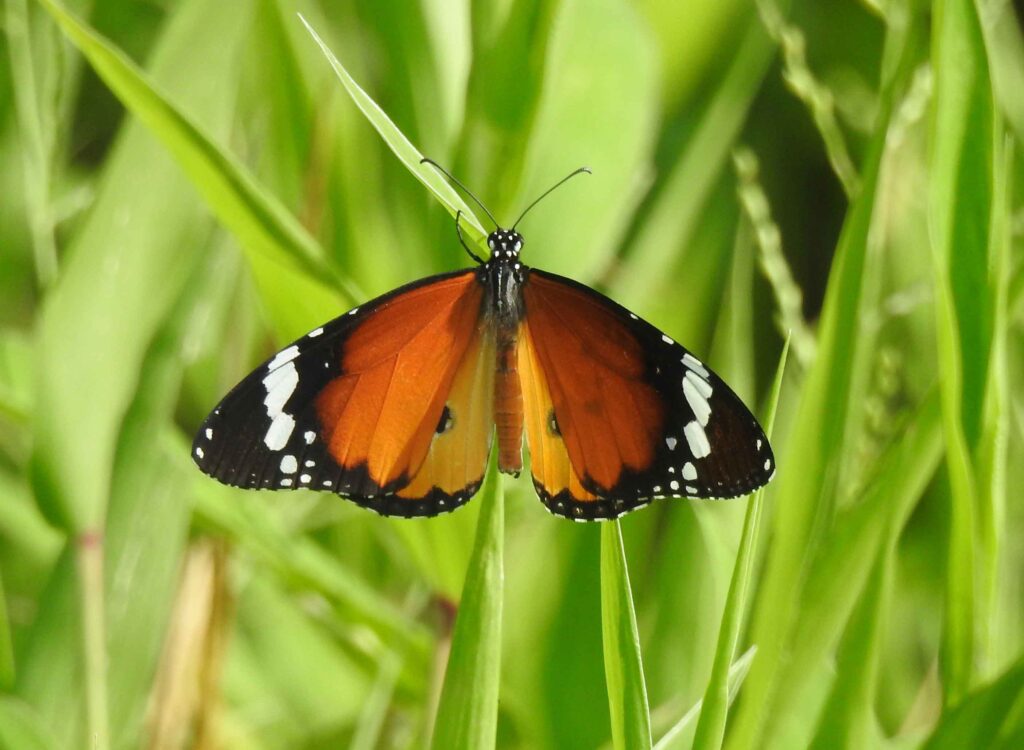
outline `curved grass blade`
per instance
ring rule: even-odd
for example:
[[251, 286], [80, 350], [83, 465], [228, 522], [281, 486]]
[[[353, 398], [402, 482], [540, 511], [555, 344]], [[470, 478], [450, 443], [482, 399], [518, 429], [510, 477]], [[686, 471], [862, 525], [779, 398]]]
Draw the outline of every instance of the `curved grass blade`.
[[[753, 554], [756, 547], [765, 486], [753, 493], [747, 508], [739, 548], [723, 613], [711, 676], [707, 686], [693, 744], [694, 750], [707, 750], [721, 748], [729, 703], [729, 674], [739, 636], [753, 564]], [[780, 358], [767, 409], [765, 424], [766, 434], [771, 437], [790, 345], [791, 337], [787, 337]]]
[[312, 237], [275, 197], [261, 188], [245, 167], [232, 156], [218, 147], [204, 131], [165, 97], [154, 83], [122, 52], [52, 0], [38, 0], [56, 21], [69, 39], [88, 60], [97, 74], [120, 100], [166, 147], [210, 207], [238, 239], [244, 250], [263, 254], [284, 264], [301, 268], [313, 280], [330, 279], [346, 293], [343, 302], [354, 304], [363, 297], [335, 272], [325, 260], [323, 251]]
[[487, 474], [479, 500], [481, 507], [473, 552], [470, 559], [453, 634], [451, 648], [439, 702], [431, 746], [437, 750], [481, 750], [495, 747], [497, 724], [498, 698], [501, 664], [501, 629], [504, 576], [503, 566], [504, 522], [504, 492], [496, 461], [497, 451], [492, 452]]
[[305, 18], [299, 13], [300, 19], [321, 50], [355, 104], [381, 136], [387, 145], [412, 174], [431, 191], [453, 216], [461, 210], [465, 228], [474, 240], [480, 241], [488, 234], [473, 212], [442, 175], [429, 165], [420, 163], [423, 156], [380, 107], [356, 82]]
[[650, 714], [635, 615], [619, 521], [604, 522], [601, 527], [601, 596], [605, 671], [611, 721], [613, 745], [617, 750], [651, 748]]
[[989, 621], [975, 590], [978, 576], [975, 534], [978, 524], [978, 482], [973, 455], [980, 441], [992, 335], [991, 319], [993, 303], [989, 280], [989, 218], [993, 203], [994, 135], [993, 94], [980, 20], [973, 0], [944, 0], [935, 4], [932, 53], [936, 81], [932, 112], [928, 218], [933, 257], [937, 341], [949, 481], [951, 512], [946, 608], [940, 664], [947, 704], [954, 704], [970, 689], [984, 632], [977, 624]]
[[[699, 718], [703, 707], [704, 699], [700, 698], [676, 724], [672, 726], [654, 746], [653, 750], [688, 749], [692, 747], [694, 733], [696, 729], [695, 723]], [[742, 685], [744, 680], [757, 653], [757, 646], [752, 646], [729, 667], [728, 678], [728, 701], [731, 706]]]

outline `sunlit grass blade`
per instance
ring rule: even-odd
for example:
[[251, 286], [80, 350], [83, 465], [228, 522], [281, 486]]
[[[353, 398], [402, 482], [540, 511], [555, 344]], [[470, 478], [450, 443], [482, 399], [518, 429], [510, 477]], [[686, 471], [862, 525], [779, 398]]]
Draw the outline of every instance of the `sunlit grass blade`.
[[986, 612], [978, 610], [977, 571], [978, 488], [972, 456], [979, 443], [990, 354], [992, 303], [989, 293], [989, 220], [992, 209], [994, 145], [993, 100], [984, 40], [976, 4], [970, 0], [940, 0], [933, 21], [933, 54], [936, 84], [932, 115], [929, 191], [929, 227], [932, 244], [937, 338], [951, 502], [951, 513], [946, 608], [941, 657], [945, 698], [952, 705], [971, 688], [979, 646], [975, 638], [986, 634], [977, 628], [977, 621], [988, 622]]
[[[765, 487], [761, 487], [749, 498], [737, 555], [722, 617], [713, 668], [705, 693], [693, 745], [694, 750], [716, 750], [722, 746], [729, 703], [729, 675], [743, 620], [757, 539]], [[791, 338], [787, 338], [781, 354], [766, 410], [764, 423], [767, 437], [771, 438], [789, 350]]]
[[420, 163], [423, 156], [387, 115], [356, 82], [304, 17], [300, 15], [300, 19], [320, 48], [356, 105], [394, 153], [412, 174], [429, 189], [434, 196], [444, 205], [453, 216], [461, 210], [467, 234], [476, 234], [479, 240], [488, 234], [472, 210], [439, 172], [432, 166]]
[[1024, 660], [1019, 660], [992, 683], [977, 689], [966, 695], [959, 705], [945, 712], [931, 736], [923, 746], [923, 750], [961, 750], [965, 748], [990, 748], [994, 750], [1012, 750], [1019, 747], [1024, 737], [1024, 715], [1021, 710], [1024, 693]]
[[[786, 450], [779, 457], [780, 475], [776, 495], [780, 500], [773, 519], [774, 536], [752, 621], [751, 638], [761, 651], [748, 679], [744, 698], [728, 741], [731, 748], [766, 747], [768, 743], [765, 726], [788, 718], [774, 707], [774, 699], [785, 692], [776, 676], [797, 614], [800, 588], [808, 551], [814, 548], [815, 518], [828, 517], [835, 499], [835, 482], [843, 453], [854, 375], [864, 370], [871, 354], [859, 346], [864, 323], [865, 288], [872, 280], [866, 277], [869, 235], [890, 119], [910, 77], [918, 40], [914, 37], [899, 38], [896, 69], [883, 92], [881, 114], [863, 162], [861, 189], [846, 216], [830, 274], [819, 326], [817, 356], [807, 375]], [[786, 472], [787, 464], [800, 469]]]
[[451, 642], [451, 647], [438, 706], [431, 745], [436, 750], [482, 750], [495, 746], [501, 666], [501, 641], [504, 588], [504, 493], [502, 478], [497, 470], [497, 451], [492, 451], [485, 481], [477, 499], [481, 506], [473, 552], [470, 559]]
[[22, 145], [21, 151], [26, 199], [38, 280], [41, 286], [47, 286], [55, 280], [57, 273], [57, 253], [55, 233], [56, 218], [52, 204], [51, 185], [55, 121], [43, 114], [40, 89], [37, 84], [30, 17], [26, 0], [8, 0], [5, 4], [5, 37], [10, 58], [10, 70], [14, 84], [15, 107]]
[[[672, 726], [654, 746], [653, 750], [682, 750], [691, 748], [696, 727], [703, 705], [703, 697], [691, 707], [677, 723]], [[731, 706], [739, 691], [757, 653], [757, 646], [752, 646], [730, 666], [728, 674], [728, 701]]]
[[312, 237], [275, 197], [261, 188], [243, 165], [220, 147], [188, 116], [159, 91], [158, 87], [122, 52], [66, 11], [53, 0], [38, 0], [54, 18], [68, 37], [89, 61], [97, 73], [118, 97], [151, 131], [167, 148], [219, 219], [236, 235], [244, 250], [263, 254], [285, 265], [293, 265], [303, 270], [313, 279], [322, 282], [330, 279], [347, 293], [346, 302], [354, 303], [362, 298], [325, 262], [323, 251]]
[[615, 520], [601, 524], [601, 591], [604, 661], [612, 731], [613, 746], [618, 750], [651, 748], [650, 714], [632, 595], [619, 522]]
[[882, 544], [861, 598], [848, 623], [836, 657], [836, 677], [811, 747], [815, 750], [826, 750], [839, 747], [850, 748], [873, 747], [878, 745], [879, 739], [874, 713], [874, 703], [885, 619], [894, 583], [894, 562], [896, 554], [896, 535], [889, 533], [890, 538]]
[[821, 540], [819, 553], [808, 564], [807, 578], [798, 605], [801, 615], [794, 625], [786, 661], [778, 666], [777, 680], [785, 687], [773, 697], [773, 709], [779, 714], [774, 723], [774, 730], [783, 731], [786, 726], [809, 743], [813, 726], [807, 726], [800, 711], [813, 700], [829, 655], [837, 643], [859, 598], [882, 545], [886, 543], [886, 532], [897, 536], [933, 477], [942, 453], [941, 419], [938, 394], [932, 390], [879, 462], [877, 471], [856, 504], [838, 517], [830, 534]]
[[[651, 281], [666, 274], [680, 250], [688, 245], [722, 171], [774, 53], [775, 46], [758, 19], [751, 17], [748, 29], [738, 45], [721, 82], [701, 116], [701, 120], [690, 141], [673, 166], [653, 207], [631, 243], [632, 247], [621, 273], [616, 275], [613, 289], [617, 299], [628, 306], [636, 306], [648, 294]], [[780, 0], [779, 5], [787, 9], [789, 0]]]

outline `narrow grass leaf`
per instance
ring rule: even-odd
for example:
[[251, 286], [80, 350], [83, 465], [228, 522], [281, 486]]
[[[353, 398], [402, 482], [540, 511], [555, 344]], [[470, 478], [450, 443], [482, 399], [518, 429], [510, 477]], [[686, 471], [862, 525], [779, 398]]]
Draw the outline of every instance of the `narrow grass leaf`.
[[947, 703], [954, 703], [971, 687], [978, 648], [975, 622], [988, 620], [984, 612], [977, 612], [976, 576], [977, 488], [972, 452], [979, 442], [991, 343], [992, 302], [989, 296], [989, 222], [992, 205], [994, 138], [992, 91], [980, 22], [974, 0], [941, 0], [934, 17], [933, 50], [936, 83], [932, 116], [929, 191], [929, 228], [932, 241], [938, 359], [943, 376], [941, 380], [947, 457], [952, 502], [945, 619], [942, 650], [943, 684]]
[[[828, 515], [835, 499], [834, 484], [839, 469], [850, 406], [850, 390], [854, 372], [863, 369], [866, 353], [858, 345], [862, 328], [867, 252], [878, 181], [891, 116], [911, 74], [917, 39], [912, 37], [899, 41], [897, 69], [883, 93], [881, 114], [862, 166], [862, 187], [845, 218], [831, 270], [819, 326], [817, 357], [807, 376], [788, 445], [779, 460], [781, 471], [777, 495], [780, 499], [773, 521], [774, 537], [752, 622], [752, 638], [762, 652], [749, 677], [747, 698], [740, 707], [728, 745], [732, 748], [764, 747], [768, 741], [765, 726], [786, 718], [773, 705], [783, 683], [776, 678], [795, 617], [807, 551], [813, 548], [814, 520]], [[787, 464], [800, 469], [786, 472]]]
[[448, 182], [434, 167], [420, 162], [423, 156], [380, 107], [356, 82], [304, 17], [300, 15], [300, 19], [320, 48], [353, 101], [389, 147], [415, 178], [424, 184], [453, 216], [460, 210], [467, 233], [479, 240], [485, 238], [488, 233], [472, 211]]
[[994, 682], [970, 692], [959, 705], [944, 713], [933, 733], [923, 745], [923, 750], [961, 750], [965, 748], [990, 748], [994, 750], [1009, 750], [1020, 747], [1020, 742], [1024, 737], [1024, 713], [1021, 709], [1024, 699], [1024, 660], [1019, 660]]
[[[653, 750], [688, 750], [692, 747], [697, 724], [703, 707], [703, 697], [691, 707], [677, 723], [672, 726], [654, 746]], [[728, 700], [731, 707], [739, 691], [757, 653], [757, 646], [752, 646], [730, 666], [728, 676]]]
[[[860, 596], [886, 534], [898, 535], [932, 478], [942, 454], [941, 415], [937, 390], [932, 390], [879, 462], [879, 467], [856, 504], [836, 519], [829, 534], [820, 540], [819, 552], [808, 564], [807, 580], [798, 603], [802, 615], [793, 628], [790, 649], [785, 664], [779, 665], [777, 678], [785, 688], [776, 694], [773, 704], [775, 710], [783, 715], [776, 719], [772, 737], [788, 737], [788, 742], [809, 743], [813, 728], [802, 711], [813, 702], [818, 685], [815, 676], [837, 643]], [[778, 746], [787, 747], [787, 740], [779, 740]], [[761, 746], [769, 746], [766, 738]]]
[[450, 654], [439, 701], [431, 746], [437, 750], [484, 750], [495, 746], [496, 739], [501, 660], [502, 607], [504, 591], [504, 492], [501, 477], [497, 470], [497, 452], [493, 450], [484, 485], [477, 500], [481, 505], [475, 542], [466, 577], [452, 638]]
[[878, 673], [886, 611], [892, 594], [896, 551], [896, 535], [890, 534], [890, 538], [881, 546], [863, 593], [847, 625], [845, 634], [836, 656], [836, 672], [831, 691], [811, 746], [812, 750], [826, 750], [839, 747], [853, 748], [878, 746], [879, 739], [874, 713], [875, 689]]
[[[122, 103], [137, 116], [166, 147], [218, 218], [236, 235], [242, 248], [249, 252], [261, 253], [286, 266], [292, 265], [302, 270], [320, 284], [329, 279], [345, 290], [346, 284], [325, 261], [322, 249], [301, 225], [274, 196], [262, 189], [244, 166], [214, 142], [195, 122], [160, 92], [158, 86], [123, 53], [52, 0], [39, 0]], [[349, 289], [344, 300], [354, 304], [362, 296]]]
[[[638, 307], [649, 293], [651, 281], [663, 278], [669, 271], [675, 259], [688, 245], [724, 168], [775, 51], [775, 46], [758, 19], [751, 17], [748, 28], [712, 98], [704, 109], [695, 132], [672, 166], [653, 205], [632, 241], [630, 251], [620, 272], [616, 274], [612, 288], [617, 300], [629, 307]], [[779, 7], [788, 8], [789, 0], [780, 0]]]
[[612, 520], [601, 524], [601, 591], [604, 661], [611, 721], [613, 746], [618, 750], [651, 748], [650, 713], [633, 602], [619, 520]]
[[[729, 675], [740, 633], [753, 564], [765, 488], [761, 487], [749, 499], [739, 546], [720, 626], [718, 642], [711, 674], [705, 693], [693, 745], [694, 750], [716, 750], [721, 747], [724, 736], [729, 702]], [[764, 422], [767, 436], [771, 438], [789, 350], [791, 338], [787, 338], [780, 357], [767, 408]]]

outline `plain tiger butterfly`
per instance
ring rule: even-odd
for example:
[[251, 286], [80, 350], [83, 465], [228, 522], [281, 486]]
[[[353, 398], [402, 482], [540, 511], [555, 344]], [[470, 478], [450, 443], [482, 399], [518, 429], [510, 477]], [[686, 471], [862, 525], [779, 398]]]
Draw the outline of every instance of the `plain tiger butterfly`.
[[417, 280], [345, 313], [293, 342], [244, 378], [205, 419], [194, 440], [191, 454], [201, 470], [225, 484], [247, 488], [288, 489], [305, 488], [335, 492], [386, 516], [431, 516], [460, 507], [479, 490], [496, 434], [499, 470], [519, 475], [524, 432], [535, 490], [550, 512], [575, 520], [611, 519], [663, 497], [728, 498], [745, 494], [769, 482], [775, 471], [774, 456], [762, 428], [735, 393], [703, 362], [654, 326], [585, 285], [520, 263], [524, 239], [515, 226], [544, 196], [586, 167], [575, 171], [531, 203], [510, 229], [501, 228], [487, 209], [461, 183], [435, 163], [425, 158], [478, 203], [497, 228], [487, 237], [490, 257], [481, 259], [465, 243], [456, 214], [457, 237], [478, 266]]

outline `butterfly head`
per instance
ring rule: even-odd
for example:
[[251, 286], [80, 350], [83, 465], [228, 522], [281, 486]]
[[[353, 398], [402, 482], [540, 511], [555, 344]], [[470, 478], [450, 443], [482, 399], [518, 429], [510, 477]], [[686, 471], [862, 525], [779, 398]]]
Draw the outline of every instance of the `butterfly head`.
[[509, 230], [499, 228], [488, 236], [488, 246], [491, 251], [491, 260], [516, 260], [524, 243], [523, 236], [513, 229]]

